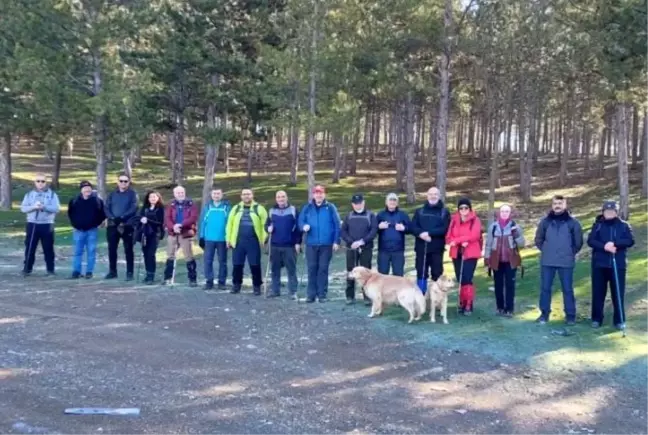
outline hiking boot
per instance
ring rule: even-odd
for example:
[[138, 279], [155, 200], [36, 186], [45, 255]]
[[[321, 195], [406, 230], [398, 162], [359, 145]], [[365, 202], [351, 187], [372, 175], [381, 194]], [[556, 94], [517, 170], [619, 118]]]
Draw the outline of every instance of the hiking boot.
[[128, 272], [126, 276], [125, 281], [132, 281], [134, 277], [133, 273], [132, 272]]
[[196, 261], [194, 260], [190, 260], [192, 261], [187, 262], [186, 266], [188, 274], [189, 283], [190, 287], [196, 287], [197, 285], [197, 268]]
[[253, 288], [253, 295], [256, 296], [260, 296], [261, 294], [261, 288], [257, 286]]
[[230, 294], [236, 294], [240, 293], [241, 289], [241, 286], [234, 285], [230, 291]]
[[318, 300], [320, 303], [324, 303], [328, 302], [328, 301], [327, 297], [320, 297], [322, 298], [318, 298]]
[[620, 331], [622, 331], [626, 329], [626, 327], [625, 323], [617, 323], [619, 324], [615, 324], [615, 328]]
[[315, 298], [307, 298], [306, 301], [306, 303], [313, 303], [315, 302]]
[[22, 274], [23, 278], [25, 278], [30, 276], [32, 272], [31, 271], [27, 271], [23, 270], [21, 273], [21, 276]]
[[497, 309], [496, 313], [494, 314], [497, 316], [504, 316], [505, 313], [503, 309]]
[[197, 281], [190, 281], [189, 283], [189, 287], [197, 287], [198, 283], [197, 285]]
[[70, 277], [70, 279], [74, 280], [75, 279], [79, 279], [81, 277], [81, 273], [79, 272], [73, 272]]
[[543, 325], [547, 323], [548, 321], [548, 320], [547, 316], [543, 315], [541, 315], [536, 319], [536, 323]]
[[298, 299], [298, 295], [295, 293], [294, 293], [290, 295], [290, 299], [293, 300], [297, 301]]
[[593, 329], [597, 329], [601, 327], [601, 323], [597, 321], [592, 321], [591, 326]]
[[211, 290], [214, 288], [214, 284], [213, 280], [206, 280], [205, 284], [203, 288], [203, 290]]
[[143, 283], [147, 285], [152, 285], [154, 282], [154, 274], [150, 273], [147, 273]]
[[276, 298], [280, 297], [280, 293], [276, 293], [272, 292], [270, 293], [265, 297], [269, 299], [270, 298]]
[[355, 299], [347, 298], [346, 301], [346, 305], [350, 305], [355, 304]]
[[93, 277], [93, 273], [89, 272], [85, 274], [85, 279], [92, 279]]
[[56, 275], [55, 271], [47, 271], [47, 276], [56, 276]]
[[105, 280], [116, 279], [118, 277], [117, 272], [110, 271], [107, 275], [106, 274], [104, 278]]
[[217, 287], [219, 291], [220, 290], [227, 290], [227, 285], [224, 283], [219, 283]]
[[503, 314], [504, 317], [507, 318], [512, 318], [514, 316], [513, 312], [509, 311], [505, 311]]

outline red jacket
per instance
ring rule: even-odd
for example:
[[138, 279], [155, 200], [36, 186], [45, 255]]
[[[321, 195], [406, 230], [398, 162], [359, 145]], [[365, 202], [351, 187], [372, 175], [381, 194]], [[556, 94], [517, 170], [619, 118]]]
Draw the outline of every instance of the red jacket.
[[477, 259], [481, 257], [481, 242], [482, 238], [481, 231], [481, 222], [474, 212], [471, 211], [464, 222], [461, 221], [459, 212], [452, 214], [451, 222], [446, 237], [446, 244], [450, 244], [451, 242], [455, 242], [455, 246], [450, 247], [450, 257], [455, 260], [458, 255], [458, 250], [462, 243], [468, 242], [468, 245], [462, 249], [464, 259]]
[[[187, 199], [184, 202], [182, 227], [181, 234], [183, 238], [190, 238], [196, 236], [196, 226], [199, 212], [197, 207], [191, 200]], [[173, 226], [177, 223], [176, 219], [177, 215], [177, 209], [178, 203], [174, 199], [165, 209], [164, 225], [169, 235], [174, 235]]]

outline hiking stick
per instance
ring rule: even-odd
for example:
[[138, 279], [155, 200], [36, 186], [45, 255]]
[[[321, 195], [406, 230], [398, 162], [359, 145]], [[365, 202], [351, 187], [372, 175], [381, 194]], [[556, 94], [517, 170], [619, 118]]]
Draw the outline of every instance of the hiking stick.
[[[29, 258], [30, 258], [32, 254], [32, 250], [35, 233], [36, 226], [36, 222], [35, 222], [33, 223], [32, 224], [32, 230], [30, 236], [28, 245], [28, 249], [25, 256], [24, 269], [25, 272], [27, 272], [27, 268], [29, 263]], [[36, 213], [35, 217], [35, 221], [37, 220], [40, 210], [37, 210]], [[35, 258], [35, 251], [33, 254]]]
[[144, 255], [144, 250], [146, 246], [146, 237], [143, 233], [142, 236], [141, 242], [142, 248], [142, 252], [138, 262], [136, 276], [136, 283], [140, 283], [140, 273]]
[[177, 257], [178, 251], [180, 247], [180, 243], [179, 239], [180, 235], [178, 234], [174, 237], [176, 237], [176, 243], [174, 249], [174, 257], [172, 273], [171, 281], [170, 286], [174, 286], [175, 282], [175, 278], [177, 261]]
[[264, 288], [264, 297], [268, 298], [268, 275], [270, 270], [271, 260], [271, 245], [272, 233], [269, 234], [268, 243], [268, 260], [267, 262], [265, 275], [263, 284]]
[[614, 254], [612, 254], [612, 259], [613, 267], [615, 282], [615, 290], [619, 312], [621, 324], [622, 336], [626, 338], [625, 317], [623, 311], [623, 304], [621, 300], [621, 295], [619, 285], [618, 271], [616, 259]]
[[458, 298], [457, 311], [459, 314], [461, 303], [461, 290], [463, 278], [464, 257], [460, 246], [458, 250], [461, 255], [460, 269], [459, 276], [459, 285]]

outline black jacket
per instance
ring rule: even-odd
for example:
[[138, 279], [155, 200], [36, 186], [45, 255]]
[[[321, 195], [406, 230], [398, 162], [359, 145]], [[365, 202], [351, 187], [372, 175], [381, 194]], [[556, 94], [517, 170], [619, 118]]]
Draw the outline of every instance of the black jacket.
[[341, 228], [341, 237], [349, 247], [355, 242], [362, 239], [365, 243], [364, 247], [372, 247], [374, 238], [376, 237], [377, 231], [377, 222], [376, 215], [372, 212], [365, 209], [363, 212], [359, 213], [352, 211], [344, 218]]
[[133, 225], [133, 218], [137, 213], [137, 206], [138, 198], [137, 194], [134, 190], [130, 188], [122, 192], [117, 189], [109, 194], [105, 203], [105, 215], [110, 220], [109, 224], [118, 225], [123, 223], [125, 225]]
[[415, 210], [411, 223], [411, 233], [416, 237], [415, 246], [416, 252], [423, 252], [426, 242], [420, 239], [419, 235], [427, 231], [433, 241], [427, 243], [427, 253], [443, 253], [445, 250], [445, 238], [450, 222], [451, 214], [440, 199], [434, 206], [427, 202], [421, 207]]
[[605, 251], [604, 247], [607, 242], [613, 242], [618, 251], [614, 255], [618, 269], [626, 269], [627, 265], [626, 252], [628, 248], [632, 247], [635, 243], [632, 230], [628, 223], [618, 218], [606, 220], [602, 216], [598, 216], [587, 239], [587, 243], [592, 249], [592, 267], [605, 268], [613, 268], [613, 255], [609, 252]]
[[[145, 237], [150, 240], [151, 237], [157, 236], [157, 240], [161, 240], [163, 238], [165, 233], [164, 228], [164, 207], [156, 207], [152, 209], [149, 207], [142, 207], [139, 212], [136, 225], [135, 240], [137, 242], [142, 242], [142, 238]], [[141, 217], [147, 217], [147, 223], [143, 225], [140, 221]]]
[[104, 206], [104, 202], [94, 193], [85, 200], [81, 194], [69, 201], [68, 208], [68, 217], [73, 228], [82, 231], [87, 231], [99, 227], [105, 219]]

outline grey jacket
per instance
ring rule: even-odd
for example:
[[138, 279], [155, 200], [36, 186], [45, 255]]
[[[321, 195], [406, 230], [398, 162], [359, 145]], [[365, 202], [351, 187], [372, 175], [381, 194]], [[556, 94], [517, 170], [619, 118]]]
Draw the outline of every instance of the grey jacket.
[[[517, 247], [520, 249], [524, 248], [525, 244], [525, 240], [522, 227], [512, 220], [510, 220], [504, 228], [501, 228], [497, 220], [489, 226], [487, 233], [484, 250], [484, 259], [490, 258], [490, 254], [497, 249], [498, 239], [504, 237], [508, 245], [511, 250]], [[516, 237], [513, 236], [512, 231], [513, 224], [515, 224], [516, 230]]]
[[[25, 194], [21, 206], [21, 211], [27, 214], [27, 222], [39, 224], [53, 224], [56, 216], [60, 209], [60, 203], [57, 194], [49, 188], [48, 189], [41, 191], [35, 189]], [[32, 209], [37, 202], [41, 202], [45, 207], [40, 211]]]
[[583, 245], [583, 234], [581, 224], [567, 211], [560, 215], [556, 215], [552, 211], [544, 218], [540, 222], [537, 228], [535, 238], [535, 245], [541, 252], [541, 257], [540, 262], [541, 266], [546, 266], [564, 268], [572, 268], [575, 264], [575, 256], [581, 249]]

